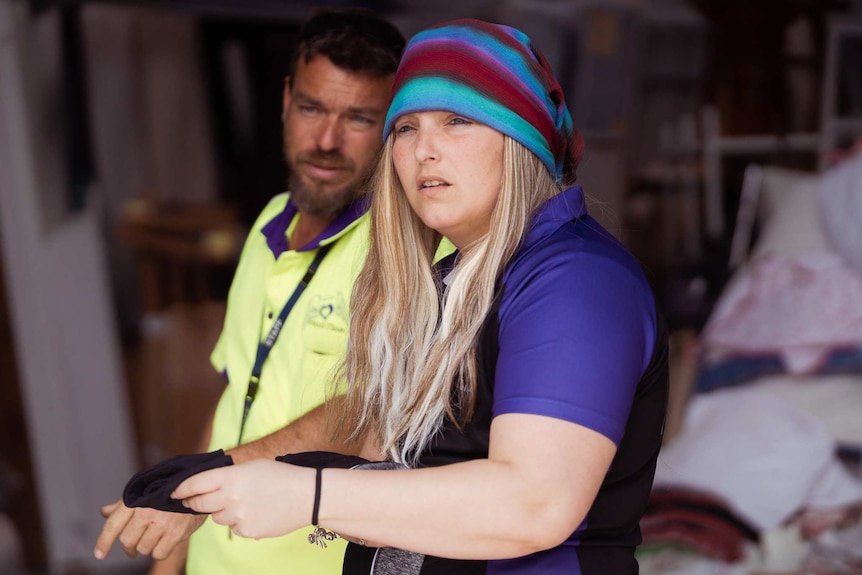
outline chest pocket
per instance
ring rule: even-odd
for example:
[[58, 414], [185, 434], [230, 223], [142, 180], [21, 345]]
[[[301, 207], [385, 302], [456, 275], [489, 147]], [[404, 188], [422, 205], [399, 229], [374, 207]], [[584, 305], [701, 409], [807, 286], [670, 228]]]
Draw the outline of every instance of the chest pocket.
[[339, 292], [332, 294], [316, 294], [306, 308], [302, 331], [303, 341], [306, 349], [314, 354], [326, 356], [336, 356], [332, 359], [340, 359], [346, 348], [348, 332], [348, 321], [349, 313], [347, 301], [343, 294]]

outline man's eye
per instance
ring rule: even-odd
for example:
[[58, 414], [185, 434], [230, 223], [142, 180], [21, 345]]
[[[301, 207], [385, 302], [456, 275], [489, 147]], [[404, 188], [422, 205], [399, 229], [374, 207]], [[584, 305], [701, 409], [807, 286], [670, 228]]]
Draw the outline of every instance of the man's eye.
[[298, 108], [301, 114], [309, 116], [318, 113], [318, 108], [314, 106], [307, 106], [300, 105]]
[[368, 117], [359, 115], [356, 115], [351, 118], [351, 120], [356, 123], [365, 126], [370, 126], [375, 123], [373, 119]]

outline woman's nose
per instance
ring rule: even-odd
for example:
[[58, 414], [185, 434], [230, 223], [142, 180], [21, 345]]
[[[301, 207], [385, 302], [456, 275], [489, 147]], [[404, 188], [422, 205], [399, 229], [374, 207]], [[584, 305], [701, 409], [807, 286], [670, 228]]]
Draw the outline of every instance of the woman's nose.
[[432, 128], [420, 129], [417, 132], [416, 144], [414, 151], [417, 161], [423, 163], [433, 161], [439, 159], [438, 142], [436, 131]]

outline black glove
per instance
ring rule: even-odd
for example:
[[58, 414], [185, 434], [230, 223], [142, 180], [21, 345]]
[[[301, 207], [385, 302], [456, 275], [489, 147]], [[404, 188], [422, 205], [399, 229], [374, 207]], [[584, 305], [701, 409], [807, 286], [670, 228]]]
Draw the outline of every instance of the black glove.
[[195, 514], [200, 513], [183, 506], [181, 501], [170, 497], [171, 493], [187, 478], [204, 471], [234, 464], [231, 456], [225, 454], [223, 450], [213, 452], [189, 455], [179, 455], [166, 460], [146, 470], [137, 473], [127, 483], [123, 492], [123, 502], [128, 508], [141, 507], [148, 507], [164, 511]]

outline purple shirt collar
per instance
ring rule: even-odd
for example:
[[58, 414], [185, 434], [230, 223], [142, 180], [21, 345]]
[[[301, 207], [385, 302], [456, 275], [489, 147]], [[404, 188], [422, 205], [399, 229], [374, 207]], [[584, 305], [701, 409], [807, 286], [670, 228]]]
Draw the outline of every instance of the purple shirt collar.
[[567, 189], [553, 197], [540, 207], [535, 216], [525, 239], [523, 247], [526, 248], [535, 244], [553, 233], [562, 226], [569, 222], [587, 215], [587, 210], [583, 192], [581, 186], [574, 186]]
[[[588, 214], [582, 189], [580, 186], [573, 186], [563, 191], [550, 199], [537, 210], [519, 253], [528, 248], [538, 243], [564, 225]], [[441, 277], [446, 277], [454, 268], [458, 252], [456, 251], [435, 264]]]
[[[290, 197], [284, 210], [267, 223], [261, 230], [271, 251], [276, 259], [284, 252], [290, 249], [287, 235], [287, 231], [298, 210]], [[356, 199], [338, 216], [311, 242], [298, 251], [309, 251], [317, 248], [322, 243], [341, 232], [365, 213], [369, 209], [368, 195], [363, 195]]]

